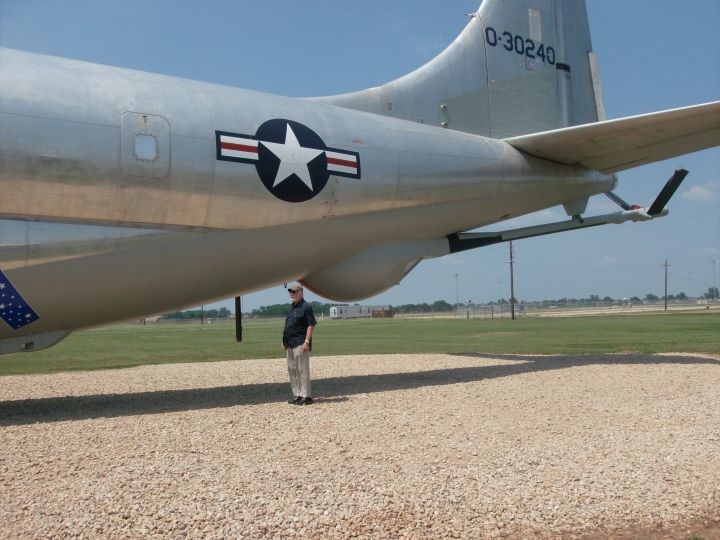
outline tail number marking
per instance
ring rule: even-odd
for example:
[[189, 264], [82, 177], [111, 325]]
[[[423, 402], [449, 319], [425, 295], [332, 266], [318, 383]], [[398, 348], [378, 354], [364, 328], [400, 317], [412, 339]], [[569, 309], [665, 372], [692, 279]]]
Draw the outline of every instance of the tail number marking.
[[500, 45], [506, 50], [510, 52], [514, 51], [518, 55], [525, 56], [532, 59], [539, 60], [550, 65], [555, 65], [556, 61], [556, 54], [553, 47], [542, 43], [537, 43], [529, 38], [506, 31], [499, 33], [492, 27], [485, 28], [485, 39], [487, 44], [492, 47]]

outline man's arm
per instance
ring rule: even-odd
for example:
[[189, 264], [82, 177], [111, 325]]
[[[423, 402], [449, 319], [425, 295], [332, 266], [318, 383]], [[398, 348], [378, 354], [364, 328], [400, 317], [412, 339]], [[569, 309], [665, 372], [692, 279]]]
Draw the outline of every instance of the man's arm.
[[310, 348], [313, 331], [315, 326], [317, 322], [314, 316], [313, 310], [311, 304], [306, 305], [305, 315], [307, 326], [305, 341], [303, 345], [303, 352], [307, 352]]
[[307, 352], [309, 350], [313, 332], [314, 330], [314, 326], [308, 326], [307, 330], [306, 331], [306, 335], [305, 340], [303, 344], [303, 352]]

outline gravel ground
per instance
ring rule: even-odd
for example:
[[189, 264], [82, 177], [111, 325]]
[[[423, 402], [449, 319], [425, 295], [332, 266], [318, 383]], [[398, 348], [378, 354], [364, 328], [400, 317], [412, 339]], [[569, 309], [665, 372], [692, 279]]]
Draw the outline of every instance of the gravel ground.
[[683, 538], [691, 532], [705, 538], [720, 537], [720, 360], [696, 355], [499, 356], [430, 354], [312, 358], [316, 404], [305, 408], [286, 404], [290, 392], [283, 359], [151, 366], [123, 370], [0, 377], [0, 538], [90, 537], [224, 538], [380, 538], [583, 537], [652, 537]]

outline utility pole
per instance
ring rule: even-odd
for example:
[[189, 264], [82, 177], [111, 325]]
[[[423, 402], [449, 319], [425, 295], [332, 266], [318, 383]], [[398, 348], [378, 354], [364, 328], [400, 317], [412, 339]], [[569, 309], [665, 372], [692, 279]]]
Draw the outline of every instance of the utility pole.
[[664, 311], [667, 311], [668, 293], [667, 287], [668, 281], [668, 263], [666, 258], [664, 265], [665, 270], [664, 289]]
[[713, 298], [716, 302], [718, 299], [718, 291], [716, 277], [716, 265], [719, 263], [718, 259], [714, 259], [711, 261], [713, 265]]
[[510, 264], [510, 297], [511, 315], [511, 319], [515, 321], [515, 304], [514, 285], [513, 256], [513, 252], [512, 241], [509, 242]]
[[455, 304], [456, 316], [457, 319], [458, 306], [459, 302], [459, 291], [458, 278], [459, 274], [455, 272], [454, 277], [455, 275], [456, 287], [456, 300]]

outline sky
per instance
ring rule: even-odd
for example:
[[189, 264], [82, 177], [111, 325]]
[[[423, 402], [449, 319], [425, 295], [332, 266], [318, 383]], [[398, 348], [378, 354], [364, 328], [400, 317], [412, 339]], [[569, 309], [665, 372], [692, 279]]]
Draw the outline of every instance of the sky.
[[[0, 46], [90, 61], [291, 96], [331, 95], [378, 85], [408, 73], [433, 58], [455, 39], [467, 22], [466, 13], [477, 10], [479, 0], [400, 0], [388, 1], [298, 0], [214, 0], [210, 2], [177, 0], [0, 0]], [[648, 206], [677, 167], [687, 168], [691, 173], [669, 205], [670, 216], [648, 223], [611, 225], [514, 242], [516, 298], [526, 300], [588, 297], [592, 294], [617, 298], [663, 294], [664, 260], [669, 262], [669, 293], [699, 296], [720, 280], [720, 240], [720, 149], [716, 148], [621, 172], [616, 192], [629, 202]], [[587, 0], [593, 47], [598, 56], [606, 114], [609, 119], [720, 100], [720, 0], [689, 0], [681, 5], [675, 0]], [[502, 244], [422, 262], [398, 286], [361, 303], [394, 305], [438, 300], [483, 302], [509, 297], [508, 245]], [[243, 296], [243, 310], [289, 301], [285, 288], [279, 286]], [[553, 208], [483, 230], [495, 230], [567, 219], [562, 208]], [[618, 209], [603, 196], [592, 198], [586, 216]], [[310, 292], [307, 299], [325, 301]]]

